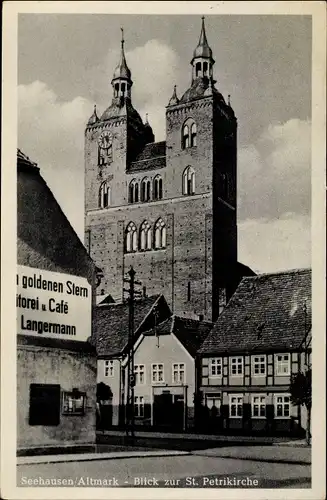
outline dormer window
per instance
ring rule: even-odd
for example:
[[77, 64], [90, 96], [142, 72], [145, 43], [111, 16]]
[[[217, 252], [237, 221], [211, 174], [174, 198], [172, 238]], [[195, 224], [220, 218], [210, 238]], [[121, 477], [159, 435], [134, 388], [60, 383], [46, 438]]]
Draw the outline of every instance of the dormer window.
[[197, 144], [197, 129], [196, 124], [192, 119], [188, 119], [184, 124], [182, 130], [182, 149], [186, 149], [190, 147], [195, 147]]

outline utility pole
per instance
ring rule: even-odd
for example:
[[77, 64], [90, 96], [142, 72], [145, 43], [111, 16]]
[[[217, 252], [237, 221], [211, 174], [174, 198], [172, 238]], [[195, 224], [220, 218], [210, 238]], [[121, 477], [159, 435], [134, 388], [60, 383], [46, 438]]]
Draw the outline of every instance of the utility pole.
[[128, 272], [129, 278], [124, 279], [124, 282], [129, 283], [129, 289], [124, 289], [122, 290], [128, 294], [129, 314], [128, 348], [127, 373], [127, 383], [126, 404], [125, 419], [126, 435], [134, 439], [134, 388], [135, 384], [134, 361], [134, 302], [136, 296], [142, 296], [142, 292], [135, 290], [135, 285], [141, 285], [141, 282], [135, 281], [135, 272], [132, 266]]

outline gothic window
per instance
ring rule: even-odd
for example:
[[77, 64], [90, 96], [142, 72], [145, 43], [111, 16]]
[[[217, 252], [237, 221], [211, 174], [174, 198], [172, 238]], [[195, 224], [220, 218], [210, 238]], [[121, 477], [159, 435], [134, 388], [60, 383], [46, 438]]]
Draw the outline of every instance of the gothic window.
[[197, 145], [196, 143], [197, 135], [196, 125], [194, 122], [191, 126], [190, 142], [190, 146], [193, 147]]
[[184, 125], [183, 127], [182, 140], [182, 148], [185, 149], [189, 147], [189, 129], [188, 125]]
[[158, 175], [154, 178], [153, 183], [153, 199], [156, 200], [162, 199], [163, 193], [163, 183], [162, 179], [160, 175]]
[[99, 208], [106, 208], [110, 205], [111, 199], [111, 189], [106, 180], [100, 185], [99, 194]]
[[188, 166], [184, 171], [183, 176], [183, 194], [186, 195], [191, 195], [195, 194], [195, 173], [192, 167]]
[[139, 182], [134, 179], [130, 182], [129, 189], [129, 202], [132, 203], [137, 203], [139, 200]]
[[140, 250], [151, 250], [152, 244], [152, 234], [151, 227], [148, 221], [145, 221], [141, 224], [140, 231], [139, 246]]
[[125, 249], [127, 253], [137, 251], [137, 230], [135, 224], [132, 222], [130, 222], [127, 227], [125, 233]]
[[182, 131], [182, 149], [186, 149], [190, 147], [195, 147], [197, 144], [197, 128], [195, 122], [190, 118], [188, 119], [187, 119], [183, 126]]
[[160, 217], [155, 224], [154, 231], [154, 245], [156, 249], [165, 248], [166, 246], [166, 227], [164, 222]]
[[149, 179], [148, 178], [144, 178], [141, 183], [141, 201], [144, 202], [148, 201], [150, 200], [151, 190], [151, 184]]

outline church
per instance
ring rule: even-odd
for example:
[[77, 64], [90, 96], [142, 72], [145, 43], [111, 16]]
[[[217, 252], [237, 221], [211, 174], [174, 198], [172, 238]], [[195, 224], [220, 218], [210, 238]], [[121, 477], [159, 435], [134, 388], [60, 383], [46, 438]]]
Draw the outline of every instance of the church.
[[132, 93], [133, 85], [132, 75], [126, 60], [122, 36], [119, 63], [113, 72], [111, 104], [100, 115], [95, 107], [85, 129], [85, 247], [104, 275], [102, 282], [103, 293], [108, 293], [115, 302], [123, 301], [124, 278], [132, 265], [136, 273], [136, 279], [141, 282], [146, 295], [163, 294], [173, 314], [198, 320], [215, 321], [243, 276], [255, 274], [237, 261], [237, 120], [232, 108], [216, 87], [213, 54], [207, 39], [204, 18], [202, 24], [198, 43], [193, 52], [190, 69], [191, 85], [178, 97], [175, 85], [166, 108], [166, 140], [157, 143], [148, 120], [143, 121], [133, 105]]

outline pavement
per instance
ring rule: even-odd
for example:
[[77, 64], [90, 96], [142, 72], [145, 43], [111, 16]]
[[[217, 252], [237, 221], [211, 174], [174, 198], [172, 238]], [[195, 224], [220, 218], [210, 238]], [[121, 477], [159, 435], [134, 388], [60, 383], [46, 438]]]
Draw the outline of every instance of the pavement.
[[277, 444], [273, 446], [236, 446], [232, 446], [185, 451], [173, 450], [134, 450], [130, 449], [126, 451], [120, 450], [115, 450], [108, 452], [69, 454], [51, 455], [25, 456], [17, 457], [17, 465], [47, 464], [51, 463], [70, 462], [81, 462], [99, 460], [112, 460], [132, 458], [161, 457], [172, 457], [190, 455], [228, 459], [234, 459], [255, 461], [260, 462], [294, 464], [301, 465], [311, 465], [311, 448], [303, 446], [285, 446], [285, 443], [281, 446]]

